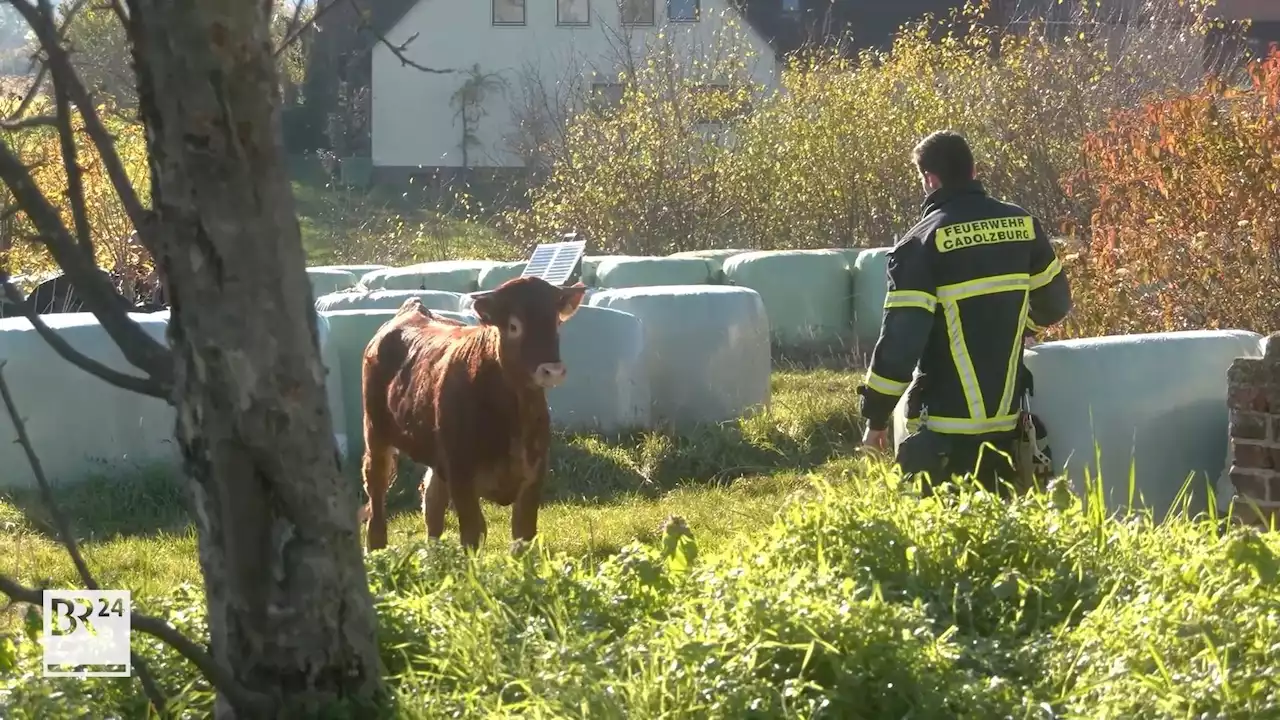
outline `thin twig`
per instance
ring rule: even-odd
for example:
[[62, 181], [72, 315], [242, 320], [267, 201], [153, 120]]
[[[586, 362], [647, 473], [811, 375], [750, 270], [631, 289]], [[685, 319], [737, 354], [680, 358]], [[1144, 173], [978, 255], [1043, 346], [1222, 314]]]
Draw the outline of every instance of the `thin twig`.
[[163, 386], [150, 378], [131, 375], [116, 370], [79, 352], [47, 325], [33, 307], [26, 303], [21, 293], [12, 283], [7, 276], [0, 275], [0, 290], [9, 302], [23, 309], [23, 313], [40, 337], [62, 358], [85, 372], [98, 378], [109, 384], [122, 389], [171, 402], [171, 396]]
[[[31, 442], [3, 374], [7, 360], [0, 360], [0, 394], [11, 420], [19, 443], [23, 449], [38, 485], [42, 499], [53, 520], [61, 541], [71, 557], [83, 584], [90, 590], [100, 590], [99, 586], [89, 569], [80, 550], [69, 520], [62, 512], [54, 498], [52, 488]], [[167, 702], [143, 661], [136, 669], [144, 689], [151, 703], [162, 717], [167, 717]], [[131, 659], [142, 659], [131, 651]]]
[[[404, 42], [398, 45], [394, 44], [368, 20], [368, 14], [356, 0], [347, 0], [355, 10], [359, 17], [360, 29], [369, 31], [379, 43], [388, 48], [401, 64], [429, 74], [455, 74], [458, 70], [449, 68], [434, 68], [426, 66], [408, 58], [406, 54], [408, 46], [420, 36], [416, 32]], [[315, 14], [305, 23], [288, 34], [279, 47], [273, 52], [273, 56], [278, 57], [307, 31], [313, 28], [320, 19], [333, 8], [340, 4], [341, 0], [333, 0], [321, 8], [318, 8]]]
[[[234, 678], [219, 667], [207, 651], [164, 620], [131, 610], [130, 617], [131, 627], [164, 643], [196, 667], [215, 690], [225, 696], [233, 706], [246, 710], [247, 717], [266, 717], [262, 711], [268, 706], [266, 698], [242, 687]], [[0, 573], [0, 591], [15, 601], [36, 606], [42, 606], [42, 591], [24, 586], [6, 575]]]

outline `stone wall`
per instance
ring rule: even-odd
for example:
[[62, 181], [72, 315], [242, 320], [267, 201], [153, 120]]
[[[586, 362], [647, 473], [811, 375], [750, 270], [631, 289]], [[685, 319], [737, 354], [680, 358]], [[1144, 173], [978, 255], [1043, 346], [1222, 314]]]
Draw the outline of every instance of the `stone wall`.
[[[1228, 406], [1230, 414], [1230, 478], [1237, 495], [1235, 513], [1242, 521], [1259, 524], [1280, 523], [1280, 333], [1274, 333], [1267, 340], [1263, 358], [1240, 358], [1234, 361], [1228, 372]], [[1258, 506], [1255, 510], [1249, 501]]]

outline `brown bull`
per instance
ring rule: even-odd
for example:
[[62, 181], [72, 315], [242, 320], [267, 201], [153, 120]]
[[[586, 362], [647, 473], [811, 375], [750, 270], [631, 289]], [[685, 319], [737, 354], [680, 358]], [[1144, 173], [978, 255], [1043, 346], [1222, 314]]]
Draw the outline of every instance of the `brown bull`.
[[567, 375], [559, 349], [559, 326], [576, 312], [587, 289], [581, 284], [562, 289], [538, 278], [516, 278], [475, 298], [473, 309], [480, 319], [479, 326], [469, 326], [431, 314], [416, 297], [408, 300], [368, 343], [363, 358], [364, 439], [363, 480], [369, 500], [363, 511], [369, 550], [387, 546], [385, 498], [394, 477], [397, 451], [428, 467], [421, 487], [426, 536], [438, 539], [443, 533], [446, 511], [451, 501], [457, 515], [462, 545], [477, 548], [486, 529], [479, 498], [504, 506], [513, 505], [512, 539], [530, 541], [535, 536], [542, 484], [548, 467], [550, 420], [545, 390], [558, 386]]

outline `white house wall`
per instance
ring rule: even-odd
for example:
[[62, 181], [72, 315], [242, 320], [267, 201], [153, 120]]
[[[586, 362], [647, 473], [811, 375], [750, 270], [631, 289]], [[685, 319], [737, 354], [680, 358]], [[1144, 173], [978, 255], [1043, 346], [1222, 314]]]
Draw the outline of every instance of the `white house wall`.
[[550, 88], [573, 72], [590, 88], [592, 82], [616, 82], [628, 35], [634, 58], [663, 32], [680, 52], [704, 54], [706, 49], [723, 43], [727, 13], [751, 47], [754, 56], [747, 70], [756, 82], [775, 87], [777, 62], [770, 46], [721, 0], [703, 0], [699, 23], [668, 22], [665, 0], [655, 0], [655, 25], [621, 28], [616, 0], [591, 0], [589, 26], [557, 26], [556, 0], [526, 0], [526, 23], [522, 26], [494, 26], [492, 0], [421, 0], [387, 36], [395, 46], [418, 34], [403, 53], [415, 63], [426, 67], [460, 69], [452, 74], [428, 74], [404, 63], [380, 43], [373, 53], [372, 147], [373, 165], [380, 167], [462, 167], [462, 126], [451, 98], [478, 64], [481, 74], [495, 73], [505, 79], [508, 89], [489, 92], [475, 134], [477, 143], [468, 147], [467, 164], [472, 167], [509, 167], [523, 164], [508, 148], [518, 126], [512, 106], [522, 106], [521, 87], [531, 70]]

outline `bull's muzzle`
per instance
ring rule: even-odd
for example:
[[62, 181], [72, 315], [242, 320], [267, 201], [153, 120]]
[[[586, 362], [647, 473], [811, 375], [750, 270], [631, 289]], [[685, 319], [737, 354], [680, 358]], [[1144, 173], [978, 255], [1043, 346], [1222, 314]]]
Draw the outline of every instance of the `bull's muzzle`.
[[567, 374], [567, 370], [563, 362], [558, 362], [554, 363], [543, 363], [538, 366], [534, 373], [534, 381], [536, 385], [544, 389], [552, 389], [562, 384]]

